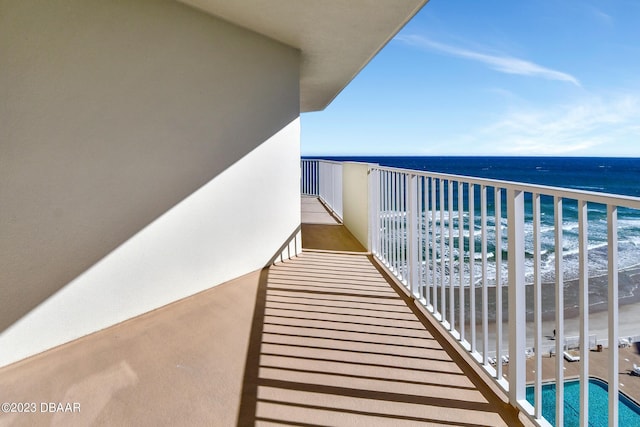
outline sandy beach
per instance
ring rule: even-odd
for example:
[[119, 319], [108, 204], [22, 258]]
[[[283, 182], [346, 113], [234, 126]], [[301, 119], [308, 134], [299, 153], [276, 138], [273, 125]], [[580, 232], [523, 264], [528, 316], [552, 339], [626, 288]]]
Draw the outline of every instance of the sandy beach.
[[[618, 337], [629, 339], [631, 343], [640, 340], [640, 268], [635, 267], [619, 272], [619, 312]], [[594, 336], [598, 343], [606, 345], [608, 337], [608, 278], [605, 274], [589, 278], [589, 335]], [[555, 345], [552, 331], [560, 329], [555, 323], [555, 283], [542, 283], [542, 332], [543, 338], [542, 351], [546, 352]], [[569, 338], [579, 336], [578, 280], [565, 281], [564, 294], [564, 337]], [[488, 334], [491, 351], [495, 350], [496, 287], [488, 287], [488, 309], [489, 329]], [[526, 289], [527, 323], [527, 348], [534, 348], [533, 299], [533, 286], [527, 285]], [[508, 289], [504, 285], [502, 289], [503, 311], [503, 351], [507, 353], [508, 343]], [[481, 327], [482, 311], [481, 307], [482, 290], [479, 286], [475, 290], [476, 307], [477, 345], [480, 350], [482, 343], [482, 334]], [[465, 289], [466, 324], [466, 338], [470, 340], [468, 319], [469, 315], [470, 289]], [[454, 295], [456, 306], [458, 305], [458, 292], [456, 288]], [[438, 289], [438, 309], [440, 309], [440, 289]], [[455, 318], [456, 324], [459, 318], [456, 309]], [[448, 300], [448, 288], [444, 297]]]

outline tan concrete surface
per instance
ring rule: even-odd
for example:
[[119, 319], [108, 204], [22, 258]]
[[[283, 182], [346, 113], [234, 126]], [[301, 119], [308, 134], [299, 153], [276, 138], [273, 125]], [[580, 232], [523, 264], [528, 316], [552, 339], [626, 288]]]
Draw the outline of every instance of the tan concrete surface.
[[80, 403], [80, 413], [0, 413], [0, 426], [160, 425], [217, 426], [288, 425], [396, 426], [401, 425], [451, 425], [478, 426], [519, 425], [514, 411], [489, 390], [437, 333], [396, 290], [372, 263], [368, 254], [306, 250], [301, 256], [237, 279], [168, 306], [10, 366], [0, 369], [0, 402], [35, 402], [39, 411], [41, 402]]
[[301, 222], [304, 224], [316, 224], [335, 225], [339, 225], [340, 221], [322, 204], [316, 196], [302, 196], [301, 201]]
[[39, 411], [41, 402], [80, 403], [79, 413], [0, 413], [0, 426], [118, 426], [209, 425], [232, 426], [236, 421], [256, 293], [261, 276], [260, 272], [255, 272], [152, 312], [25, 360], [0, 370], [0, 402], [35, 402]]
[[303, 196], [301, 201], [302, 233], [302, 242], [303, 248], [311, 249], [335, 251], [366, 252], [366, 250], [354, 236], [349, 231], [345, 226], [341, 224], [317, 198], [313, 196]]
[[493, 394], [487, 392], [466, 367], [458, 365], [425, 323], [420, 320], [365, 255], [307, 251], [296, 259], [270, 268], [264, 296], [264, 309], [254, 333], [261, 327], [263, 332], [252, 343], [247, 360], [256, 362], [246, 371], [240, 425], [342, 425], [346, 426], [455, 425], [479, 426], [518, 425], [515, 414]]

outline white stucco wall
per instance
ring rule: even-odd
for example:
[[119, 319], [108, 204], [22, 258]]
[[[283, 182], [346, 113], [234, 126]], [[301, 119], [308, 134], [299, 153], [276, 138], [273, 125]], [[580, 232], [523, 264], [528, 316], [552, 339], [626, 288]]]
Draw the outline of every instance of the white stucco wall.
[[95, 0], [44, 0], [40, 1], [0, 1], [0, 279], [0, 362], [1, 366], [161, 306], [264, 266], [299, 226], [299, 132], [298, 51], [168, 0], [107, 1]]
[[364, 163], [348, 162], [343, 162], [342, 183], [343, 222], [345, 226], [364, 247], [370, 250], [368, 239], [368, 226], [369, 222], [368, 207], [369, 203], [368, 182], [368, 164]]

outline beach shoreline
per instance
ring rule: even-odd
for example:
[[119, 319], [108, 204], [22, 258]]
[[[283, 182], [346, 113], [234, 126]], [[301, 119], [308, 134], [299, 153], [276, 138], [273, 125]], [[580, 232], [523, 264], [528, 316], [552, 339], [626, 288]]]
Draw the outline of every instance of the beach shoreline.
[[[640, 266], [619, 271], [618, 281], [619, 307], [632, 304], [640, 304]], [[605, 274], [589, 277], [589, 313], [591, 314], [608, 310], [608, 276]], [[564, 280], [564, 315], [565, 319], [579, 316], [579, 279]], [[541, 289], [542, 321], [555, 319], [555, 282], [542, 282]], [[527, 321], [532, 321], [534, 313], [534, 285], [527, 282], [525, 289], [526, 311]], [[488, 286], [487, 290], [488, 302], [488, 314], [490, 322], [496, 319], [496, 286]], [[482, 305], [482, 286], [475, 285], [475, 295], [477, 319], [480, 320]], [[504, 320], [508, 320], [508, 288], [506, 284], [501, 287], [502, 291], [502, 302], [503, 306], [502, 315]], [[467, 286], [464, 290], [465, 298], [465, 309], [467, 316], [470, 311], [470, 290]], [[458, 307], [459, 295], [459, 287], [454, 287], [454, 299], [456, 307]], [[438, 286], [436, 300], [440, 300], [442, 289]], [[449, 292], [447, 287], [444, 297], [448, 300]], [[430, 300], [434, 300], [433, 293]], [[638, 319], [640, 322], [640, 310]], [[440, 301], [437, 306], [440, 308]]]
[[[625, 338], [631, 342], [640, 340], [640, 267], [635, 267], [619, 271], [618, 338]], [[606, 345], [608, 337], [608, 275], [597, 275], [589, 278], [589, 314], [588, 319], [589, 333], [598, 343]], [[548, 353], [550, 349], [555, 347], [554, 330], [560, 329], [555, 323], [555, 283], [542, 283], [541, 295], [542, 313], [541, 325], [543, 338], [541, 350]], [[580, 330], [580, 322], [578, 302], [579, 290], [579, 280], [564, 281], [564, 323], [563, 334], [566, 339], [576, 341]], [[496, 346], [495, 342], [496, 328], [496, 287], [491, 286], [487, 288], [489, 329], [488, 334], [489, 347], [494, 355]], [[528, 349], [534, 347], [534, 330], [533, 285], [526, 284], [526, 321], [527, 325], [526, 340]], [[502, 354], [508, 353], [508, 287], [503, 285], [502, 290], [503, 343]], [[475, 287], [476, 312], [476, 344], [479, 349], [482, 345], [482, 287]], [[466, 339], [470, 341], [470, 288], [465, 288], [465, 319]], [[441, 289], [437, 288], [437, 310], [441, 310]], [[459, 306], [459, 288], [454, 288], [455, 307]], [[454, 324], [459, 325], [459, 311], [455, 310]], [[445, 300], [448, 300], [449, 289], [445, 289]], [[445, 318], [449, 316], [448, 307]], [[434, 302], [432, 293], [430, 302]]]

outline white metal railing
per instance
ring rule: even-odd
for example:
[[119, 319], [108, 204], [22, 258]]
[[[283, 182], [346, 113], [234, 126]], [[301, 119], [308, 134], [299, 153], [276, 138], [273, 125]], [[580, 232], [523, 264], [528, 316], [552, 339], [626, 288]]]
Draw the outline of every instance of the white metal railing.
[[318, 160], [302, 159], [301, 162], [301, 183], [300, 181], [302, 195], [308, 195], [319, 196], [319, 180], [318, 176], [319, 172], [318, 167]]
[[[589, 349], [601, 342], [589, 332], [589, 282], [597, 276], [605, 282], [608, 323], [606, 328], [608, 353], [609, 426], [618, 426], [618, 346], [619, 342], [618, 275], [624, 268], [637, 267], [640, 259], [640, 198], [613, 195], [526, 184], [369, 165], [369, 244], [371, 252], [448, 331], [507, 392], [511, 403], [526, 412], [540, 425], [549, 425], [542, 415], [542, 354], [555, 354], [556, 402], [564, 402], [564, 361], [562, 356], [567, 347], [578, 347], [580, 356], [580, 425], [587, 425], [588, 406]], [[320, 160], [303, 160], [301, 189], [304, 194], [316, 194], [342, 218], [342, 168], [340, 163]], [[531, 358], [535, 372], [533, 406], [526, 399], [526, 358]], [[579, 310], [579, 327], [568, 330], [564, 315], [567, 304], [575, 304]], [[542, 321], [544, 312], [553, 314], [553, 342], [543, 339]], [[565, 425], [564, 404], [556, 404], [556, 426]], [[578, 283], [574, 299], [564, 293], [572, 283]], [[508, 378], [503, 371], [503, 361], [509, 365]], [[618, 251], [623, 244], [627, 255], [621, 257]], [[543, 291], [544, 287], [553, 289], [551, 297]], [[625, 239], [619, 242], [619, 237], [624, 231]]]
[[[618, 273], [620, 268], [618, 254], [618, 218], [620, 210], [640, 210], [640, 198], [628, 197], [509, 182], [373, 166], [369, 177], [371, 251], [444, 326], [508, 392], [511, 404], [521, 408], [540, 424], [548, 424], [542, 415], [543, 282], [551, 282], [554, 288], [555, 336], [555, 354], [556, 402], [563, 402], [564, 384], [563, 360], [565, 329], [565, 287], [570, 280], [578, 280], [580, 371], [580, 425], [587, 426], [589, 363], [589, 297], [590, 257], [606, 250], [605, 265], [594, 266], [606, 270], [608, 315], [609, 425], [618, 426]], [[534, 406], [526, 400], [526, 360], [528, 356], [535, 357]], [[533, 344], [527, 347], [527, 308], [533, 306]], [[589, 224], [595, 223], [606, 231], [604, 237], [589, 235]], [[556, 426], [564, 425], [563, 403], [556, 406]], [[510, 364], [508, 379], [502, 374], [502, 359]], [[503, 309], [503, 293], [505, 286], [508, 297], [507, 311]], [[576, 231], [567, 219], [576, 213]], [[508, 335], [504, 335], [503, 324], [508, 321]], [[575, 252], [566, 248], [575, 242]], [[534, 290], [527, 297], [527, 289]]]
[[[620, 221], [637, 231], [636, 242], [640, 242], [640, 198], [629, 197], [535, 185], [369, 165], [369, 249], [408, 290], [508, 393], [510, 402], [521, 409], [541, 425], [549, 425], [542, 415], [542, 354], [555, 354], [556, 402], [564, 402], [564, 351], [571, 347], [580, 349], [580, 425], [586, 426], [588, 412], [589, 348], [602, 342], [589, 332], [589, 282], [595, 276], [604, 277], [606, 291], [609, 400], [609, 426], [618, 426], [619, 272], [627, 268], [640, 266], [640, 244], [625, 242], [627, 256], [619, 257]], [[321, 160], [302, 160], [302, 194], [317, 195], [342, 218], [342, 168], [341, 163]], [[535, 372], [533, 406], [526, 399], [526, 358], [532, 358]], [[564, 315], [567, 305], [573, 303], [579, 308], [579, 328], [568, 330]], [[543, 339], [542, 321], [544, 312], [553, 313], [553, 342]], [[564, 405], [555, 404], [556, 426], [564, 425]], [[575, 302], [564, 290], [576, 291]], [[508, 378], [503, 371], [503, 363], [509, 363]], [[553, 289], [551, 296], [543, 291], [544, 287]]]
[[342, 163], [333, 161], [310, 159], [301, 159], [301, 193], [305, 195], [317, 195], [324, 203], [339, 219], [343, 219], [342, 184]]

